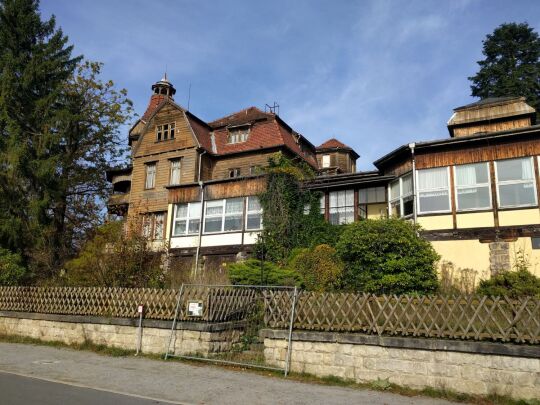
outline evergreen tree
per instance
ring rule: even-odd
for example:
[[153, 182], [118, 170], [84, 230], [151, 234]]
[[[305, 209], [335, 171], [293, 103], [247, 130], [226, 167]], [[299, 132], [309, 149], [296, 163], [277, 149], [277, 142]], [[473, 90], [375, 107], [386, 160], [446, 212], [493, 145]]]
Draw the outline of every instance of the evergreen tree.
[[72, 46], [67, 45], [68, 40], [60, 30], [55, 29], [55, 17], [42, 22], [38, 9], [39, 3], [35, 0], [1, 0], [0, 7], [0, 166], [0, 245], [22, 254], [25, 259], [29, 258], [31, 248], [44, 236], [43, 229], [50, 225], [48, 212], [51, 196], [48, 187], [56, 176], [55, 156], [49, 153], [55, 138], [50, 130], [56, 122], [59, 108], [58, 101], [66, 80], [71, 76], [80, 58], [71, 58]]
[[540, 112], [540, 37], [527, 23], [505, 23], [496, 28], [492, 34], [488, 34], [483, 42], [483, 52], [485, 59], [478, 62], [480, 69], [475, 76], [470, 77], [472, 96], [483, 98], [509, 96], [524, 96], [529, 104]]

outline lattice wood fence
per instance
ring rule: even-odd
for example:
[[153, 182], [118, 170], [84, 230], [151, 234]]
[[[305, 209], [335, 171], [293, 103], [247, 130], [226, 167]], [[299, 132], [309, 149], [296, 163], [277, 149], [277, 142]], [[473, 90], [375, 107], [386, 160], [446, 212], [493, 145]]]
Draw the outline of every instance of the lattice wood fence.
[[[458, 296], [454, 297], [432, 296], [377, 296], [364, 294], [300, 292], [295, 310], [294, 329], [301, 330], [352, 332], [361, 332], [371, 334], [428, 337], [473, 340], [485, 340], [536, 344], [540, 343], [540, 299], [526, 298], [515, 300], [500, 297], [490, 298], [483, 296]], [[287, 328], [289, 312], [284, 304], [290, 298], [279, 291], [265, 295], [266, 320], [269, 327], [280, 328]]]

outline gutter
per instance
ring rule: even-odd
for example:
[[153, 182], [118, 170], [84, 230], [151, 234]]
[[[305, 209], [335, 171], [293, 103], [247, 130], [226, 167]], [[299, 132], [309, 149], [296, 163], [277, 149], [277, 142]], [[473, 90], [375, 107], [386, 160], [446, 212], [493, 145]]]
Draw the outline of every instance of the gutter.
[[416, 189], [417, 191], [416, 178], [416, 173], [415, 150], [415, 143], [413, 142], [408, 145], [409, 149], [411, 150], [412, 164], [412, 176], [413, 198], [413, 221], [415, 225], [417, 222], [417, 196]]
[[202, 235], [203, 223], [204, 187], [204, 183], [201, 179], [202, 156], [208, 152], [204, 149], [199, 156], [198, 178], [198, 182], [200, 189], [200, 212], [198, 240], [195, 259], [195, 263], [194, 274], [197, 274], [198, 270], [200, 250], [201, 248]]

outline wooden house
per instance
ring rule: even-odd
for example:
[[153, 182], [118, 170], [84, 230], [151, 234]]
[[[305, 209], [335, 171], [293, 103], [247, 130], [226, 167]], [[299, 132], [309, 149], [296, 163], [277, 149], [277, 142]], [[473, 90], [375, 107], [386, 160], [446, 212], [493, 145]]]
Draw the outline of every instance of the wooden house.
[[276, 114], [251, 107], [210, 122], [203, 121], [174, 101], [175, 89], [166, 77], [154, 84], [147, 110], [130, 130], [131, 166], [106, 173], [114, 189], [109, 201], [109, 213], [130, 218], [142, 218], [141, 231], [153, 240], [165, 243], [174, 260], [211, 269], [249, 254], [261, 230], [262, 209], [256, 196], [265, 188], [265, 179], [260, 170], [277, 151], [310, 166], [320, 174], [305, 184], [307, 188], [321, 192], [321, 211], [330, 223], [341, 224], [393, 215], [420, 223], [424, 236], [431, 241], [444, 260], [453, 262], [457, 267], [475, 269], [483, 279], [512, 266], [515, 254], [522, 249], [530, 258], [533, 271], [540, 273], [540, 208], [539, 158], [540, 152], [540, 125], [535, 125], [536, 112], [523, 98], [513, 97], [488, 99], [455, 109], [448, 123], [449, 138], [403, 145], [374, 162], [376, 170], [356, 173], [356, 161], [359, 156], [352, 148], [333, 138], [317, 147], [287, 124]]

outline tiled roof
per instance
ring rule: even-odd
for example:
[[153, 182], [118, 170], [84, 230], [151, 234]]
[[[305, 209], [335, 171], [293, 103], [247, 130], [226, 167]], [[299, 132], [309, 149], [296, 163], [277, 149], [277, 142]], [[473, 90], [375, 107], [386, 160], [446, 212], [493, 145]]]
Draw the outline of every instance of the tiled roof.
[[212, 148], [211, 135], [210, 137], [211, 128], [203, 121], [188, 111], [185, 112], [185, 113], [191, 127], [200, 145], [209, 152], [213, 152]]
[[317, 149], [331, 149], [335, 148], [340, 149], [351, 149], [350, 147], [344, 144], [338, 140], [334, 138], [332, 138], [317, 147]]
[[[274, 147], [285, 146], [303, 158], [314, 167], [317, 167], [316, 159], [313, 153], [306, 153], [302, 149], [294, 137], [300, 137], [300, 135], [293, 135], [293, 131], [276, 115], [272, 113], [266, 113], [255, 107], [249, 107], [249, 108], [211, 122], [208, 124], [215, 129], [213, 132], [215, 139], [215, 154], [222, 155]], [[233, 144], [228, 143], [229, 127], [239, 126], [243, 124], [250, 125], [249, 133], [247, 141]]]
[[267, 113], [262, 111], [256, 107], [252, 106], [237, 112], [218, 119], [208, 123], [213, 128], [217, 128], [225, 126], [233, 126], [268, 118], [272, 118], [275, 114]]
[[156, 94], [153, 94], [151, 97], [147, 108], [141, 119], [146, 122], [161, 103], [168, 96]]

